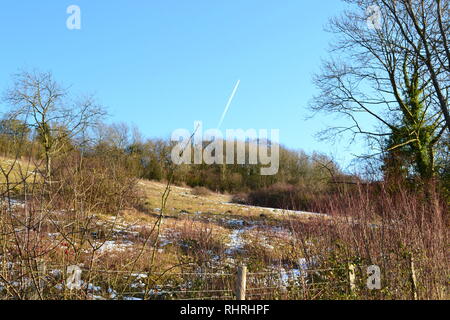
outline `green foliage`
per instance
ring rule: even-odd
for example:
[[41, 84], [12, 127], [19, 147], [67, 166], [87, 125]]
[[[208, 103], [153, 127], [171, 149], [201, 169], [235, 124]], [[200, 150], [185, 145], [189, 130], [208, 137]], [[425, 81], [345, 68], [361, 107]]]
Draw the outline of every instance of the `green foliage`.
[[403, 70], [404, 78], [404, 88], [403, 92], [404, 98], [400, 103], [400, 109], [402, 112], [399, 123], [396, 127], [392, 128], [392, 132], [386, 142], [386, 147], [388, 154], [385, 159], [385, 164], [383, 168], [387, 177], [401, 177], [418, 176], [425, 182], [434, 177], [436, 169], [435, 166], [435, 148], [441, 137], [442, 133], [437, 125], [428, 120], [429, 113], [421, 83], [419, 66], [417, 61], [413, 61], [411, 66], [412, 70], [410, 74], [406, 64], [408, 60], [406, 57]]

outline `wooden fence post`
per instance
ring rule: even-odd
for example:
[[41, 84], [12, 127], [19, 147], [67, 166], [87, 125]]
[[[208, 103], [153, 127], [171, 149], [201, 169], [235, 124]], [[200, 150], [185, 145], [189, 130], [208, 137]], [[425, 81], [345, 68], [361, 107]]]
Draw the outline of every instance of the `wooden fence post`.
[[348, 267], [349, 284], [350, 292], [351, 294], [355, 293], [356, 287], [356, 282], [355, 265], [353, 264], [349, 264]]
[[45, 281], [47, 270], [47, 266], [45, 261], [44, 262], [43, 260], [39, 266], [39, 284], [40, 288], [39, 288], [41, 295], [43, 294], [45, 286], [46, 286], [46, 279]]
[[415, 267], [413, 253], [409, 254], [409, 259], [410, 273], [411, 289], [412, 299], [414, 300], [418, 300], [417, 285], [417, 281]]
[[238, 300], [246, 300], [246, 287], [247, 267], [243, 264], [238, 267], [237, 274], [236, 286], [235, 291], [237, 301]]
[[35, 289], [36, 291], [31, 297], [32, 300], [38, 300], [41, 298], [46, 284], [45, 279], [47, 268], [47, 267], [44, 260], [37, 262], [37, 268], [36, 272], [35, 277], [38, 280], [35, 284]]

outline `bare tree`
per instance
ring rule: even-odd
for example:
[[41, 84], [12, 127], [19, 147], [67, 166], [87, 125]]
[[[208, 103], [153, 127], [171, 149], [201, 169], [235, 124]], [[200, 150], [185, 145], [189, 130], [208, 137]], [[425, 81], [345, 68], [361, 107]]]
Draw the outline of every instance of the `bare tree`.
[[431, 81], [436, 99], [445, 119], [447, 129], [450, 133], [449, 93], [450, 79], [450, 49], [449, 45], [450, 23], [450, 2], [447, 0], [399, 0], [395, 1], [387, 0], [376, 1], [386, 10], [386, 18], [394, 24], [397, 31], [399, 31], [406, 45], [396, 44], [398, 49], [410, 51], [420, 59], [420, 62], [426, 66], [427, 74]]
[[[380, 147], [380, 152], [401, 149], [410, 149], [418, 172], [423, 178], [432, 176], [434, 171], [434, 148], [442, 136], [445, 129], [445, 119], [433, 82], [430, 78], [428, 69], [414, 48], [422, 48], [423, 44], [415, 36], [405, 40], [405, 35], [401, 28], [390, 15], [389, 8], [383, 6], [383, 1], [371, 0], [364, 1], [356, 0], [345, 0], [354, 6], [353, 10], [346, 11], [343, 15], [330, 21], [329, 30], [338, 36], [331, 50], [332, 56], [324, 65], [322, 72], [315, 77], [315, 84], [320, 90], [311, 105], [313, 110], [343, 114], [350, 121], [351, 125], [333, 129], [331, 133], [351, 133], [354, 139], [358, 134], [367, 137], [373, 146]], [[369, 28], [367, 10], [372, 5], [380, 5], [381, 16], [383, 20], [379, 28]], [[367, 127], [367, 116], [377, 121], [378, 127]]]
[[72, 99], [67, 89], [63, 87], [55, 81], [52, 74], [48, 72], [40, 72], [36, 71], [30, 72], [24, 71], [13, 76], [14, 80], [14, 86], [6, 92], [4, 99], [11, 107], [8, 114], [12, 118], [17, 119], [21, 119], [30, 126], [34, 130], [43, 149], [45, 161], [45, 177], [48, 182], [51, 178], [52, 160], [55, 155], [61, 152], [77, 139], [82, 139], [83, 135], [90, 126], [96, 124], [101, 116], [106, 115], [101, 107], [96, 104], [92, 96], [79, 99]]

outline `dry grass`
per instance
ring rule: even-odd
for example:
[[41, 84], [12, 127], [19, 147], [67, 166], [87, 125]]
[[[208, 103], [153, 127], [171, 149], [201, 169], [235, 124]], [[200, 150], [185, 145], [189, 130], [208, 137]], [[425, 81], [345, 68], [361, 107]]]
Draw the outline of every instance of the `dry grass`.
[[196, 187], [192, 189], [191, 194], [195, 196], [201, 196], [205, 197], [210, 195], [211, 193], [211, 191], [204, 187]]
[[[68, 295], [68, 291], [54, 289], [63, 279], [47, 279], [45, 296], [54, 299], [122, 298], [127, 297], [166, 299], [197, 298], [213, 287], [224, 291], [209, 293], [209, 298], [214, 295], [229, 294], [233, 287], [233, 276], [201, 277], [205, 273], [232, 275], [241, 262], [247, 263], [250, 273], [262, 274], [250, 276], [249, 285], [255, 291], [250, 297], [256, 299], [268, 298], [297, 299], [404, 298], [409, 292], [405, 286], [394, 287], [402, 281], [407, 281], [407, 271], [402, 254], [414, 250], [419, 258], [420, 298], [439, 297], [435, 283], [442, 284], [442, 274], [437, 271], [448, 266], [443, 259], [442, 250], [447, 237], [436, 217], [426, 223], [412, 218], [416, 214], [424, 214], [433, 208], [422, 206], [410, 196], [398, 199], [382, 198], [383, 207], [387, 215], [374, 214], [380, 202], [371, 201], [366, 195], [331, 199], [324, 208], [334, 217], [232, 204], [230, 195], [211, 193], [207, 196], [193, 195], [191, 188], [171, 187], [171, 193], [166, 205], [159, 234], [154, 229], [161, 215], [161, 196], [166, 188], [165, 184], [140, 180], [138, 184], [144, 203], [139, 207], [91, 215], [77, 211], [52, 211], [40, 224], [40, 229], [17, 233], [19, 243], [33, 246], [33, 262], [44, 258], [48, 267], [63, 272], [68, 265], [75, 264], [83, 267], [83, 279], [91, 285], [75, 296]], [[360, 264], [376, 263], [395, 272], [399, 277], [387, 277], [389, 282], [384, 291], [375, 294], [365, 291], [362, 284], [358, 295], [350, 295], [345, 284], [347, 278], [346, 267], [349, 262]], [[306, 261], [311, 268], [332, 268], [331, 272], [311, 274], [306, 278], [326, 285], [327, 290], [300, 289], [297, 277], [289, 286], [284, 285], [276, 290], [257, 291], [280, 283], [280, 270], [299, 270]], [[16, 207], [14, 219], [16, 229], [18, 222], [30, 221], [22, 207]], [[7, 255], [2, 256], [2, 267], [16, 253], [10, 250]], [[30, 298], [34, 291], [28, 288], [20, 298]], [[16, 292], [10, 288], [7, 295], [18, 298]], [[439, 242], [432, 242], [437, 233], [443, 235]], [[401, 217], [393, 214], [402, 210], [406, 210]], [[11, 276], [3, 267], [0, 274]], [[28, 279], [27, 274], [22, 274], [22, 279]], [[15, 278], [8, 278], [12, 284]], [[361, 270], [361, 280], [365, 276]], [[375, 224], [383, 228], [374, 228]], [[31, 268], [37, 271], [37, 265]]]
[[24, 181], [29, 184], [34, 182], [39, 181], [40, 177], [37, 173], [40, 169], [40, 165], [35, 163], [31, 161], [23, 160], [13, 160], [1, 157], [0, 158], [0, 184], [5, 185], [8, 181], [13, 187], [13, 191], [16, 193], [20, 193]]

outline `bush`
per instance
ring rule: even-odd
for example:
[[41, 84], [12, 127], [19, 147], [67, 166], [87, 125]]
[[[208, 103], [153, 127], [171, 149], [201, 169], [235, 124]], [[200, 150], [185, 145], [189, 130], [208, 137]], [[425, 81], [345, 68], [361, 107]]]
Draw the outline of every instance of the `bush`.
[[60, 158], [55, 163], [55, 168], [53, 177], [56, 181], [52, 186], [55, 204], [59, 202], [62, 208], [76, 210], [80, 205], [87, 211], [94, 213], [114, 214], [124, 209], [135, 207], [139, 203], [140, 197], [137, 190], [137, 180], [130, 173], [123, 162], [107, 155], [99, 155], [83, 158], [76, 153]]
[[244, 205], [249, 204], [248, 202], [248, 198], [247, 194], [243, 193], [241, 193], [233, 195], [232, 200], [233, 203]]
[[312, 194], [306, 187], [290, 185], [290, 184], [279, 183], [269, 187], [249, 192], [243, 199], [245, 199], [245, 203], [251, 205], [265, 207], [293, 210], [310, 210], [314, 207], [317, 197]]
[[192, 189], [191, 194], [197, 196], [207, 196], [211, 194], [210, 190], [204, 187], [196, 187]]
[[[417, 280], [417, 292], [419, 299], [448, 299], [448, 272], [449, 268], [448, 255], [448, 207], [438, 194], [433, 191], [433, 186], [429, 186], [428, 192], [417, 192], [400, 185], [392, 193], [392, 186], [380, 183], [375, 186], [360, 185], [354, 190], [329, 196], [321, 202], [320, 210], [336, 218], [307, 224], [298, 221], [292, 222], [291, 229], [307, 258], [316, 262], [319, 269], [338, 268], [346, 269], [346, 263], [354, 263], [362, 274], [361, 279], [365, 279], [366, 266], [375, 265], [381, 267], [383, 288], [381, 291], [368, 292], [365, 281], [358, 282], [357, 298], [390, 299], [410, 299], [412, 295], [411, 288], [411, 269], [409, 259], [413, 255]], [[329, 299], [346, 298], [343, 296], [335, 296], [339, 292], [331, 291]]]

